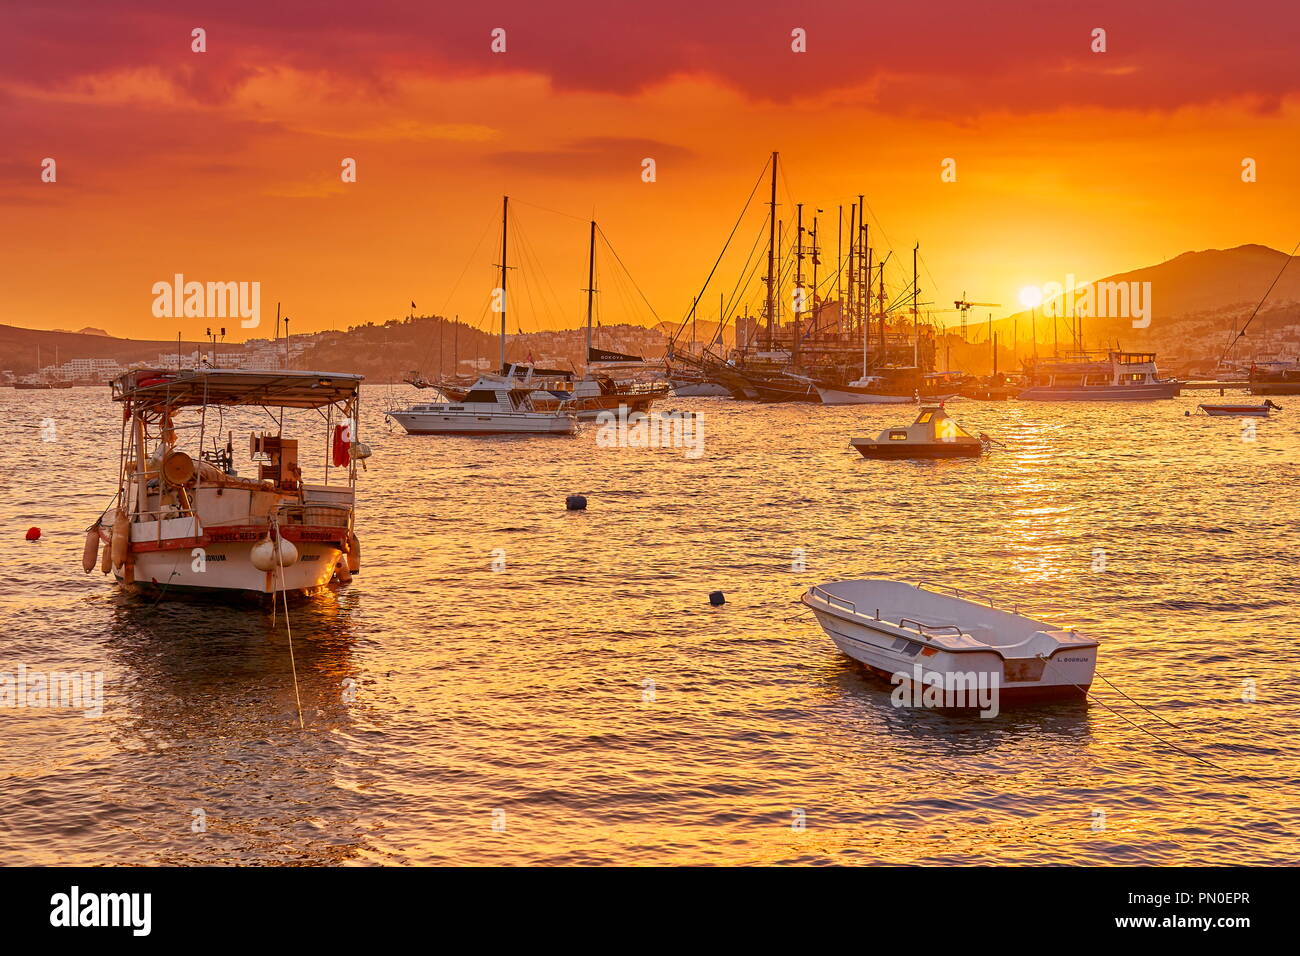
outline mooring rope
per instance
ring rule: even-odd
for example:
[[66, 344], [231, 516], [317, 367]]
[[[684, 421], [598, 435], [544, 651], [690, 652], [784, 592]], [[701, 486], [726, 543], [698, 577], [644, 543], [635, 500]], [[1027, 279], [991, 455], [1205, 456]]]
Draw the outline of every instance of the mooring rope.
[[[1086, 688], [1072, 681], [1066, 680], [1073, 686], [1083, 692], [1084, 696], [1099, 704], [1128, 723], [1174, 750], [1186, 756], [1204, 763], [1225, 774], [1232, 773], [1228, 769], [1217, 764], [1210, 760], [1183, 748], [1161, 736], [1147, 729], [1104, 701], [1092, 695], [1090, 687]], [[1102, 677], [1111, 686], [1128, 699], [1132, 700], [1107, 679]], [[1047, 658], [1040, 654], [1038, 656], [1046, 666], [1050, 664]], [[1150, 709], [1143, 707], [1144, 711]]]
[[[285, 622], [291, 663], [291, 669], [300, 729], [305, 729], [303, 718], [293, 645], [287, 598], [287, 589], [285, 584], [281, 545], [281, 539], [277, 522], [273, 518], [271, 524], [274, 531], [274, 545], [280, 581], [280, 595], [283, 602]], [[273, 616], [275, 605], [275, 598], [273, 594]]]

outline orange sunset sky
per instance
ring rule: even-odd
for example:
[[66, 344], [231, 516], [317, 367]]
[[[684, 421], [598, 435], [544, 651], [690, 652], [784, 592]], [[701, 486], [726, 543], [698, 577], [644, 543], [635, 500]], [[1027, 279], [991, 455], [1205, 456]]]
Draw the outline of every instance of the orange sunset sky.
[[[271, 333], [275, 302], [282, 301], [296, 332], [404, 317], [410, 303], [484, 326], [502, 193], [519, 201], [517, 222], [554, 293], [546, 310], [512, 299], [511, 328], [574, 327], [582, 320], [588, 217], [593, 214], [662, 318], [682, 318], [772, 149], [782, 152], [781, 217], [793, 218], [792, 199], [824, 210], [823, 240], [833, 252], [835, 207], [862, 192], [898, 261], [921, 241], [923, 296], [945, 306], [963, 293], [1017, 311], [1020, 287], [1075, 275], [1085, 280], [1154, 263], [1188, 250], [1261, 243], [1289, 251], [1296, 242], [1300, 189], [1300, 8], [1289, 2], [870, 3], [528, 2], [486, 3], [164, 3], [160, 2], [12, 4], [0, 8], [0, 197], [5, 253], [0, 269], [0, 323], [41, 328], [97, 327], [128, 337], [201, 336], [206, 320], [153, 318], [151, 285], [178, 272], [193, 280], [262, 282], [263, 326], [245, 333], [231, 321], [228, 340]], [[603, 321], [646, 320], [606, 294]], [[762, 222], [760, 208], [737, 235], [744, 254]], [[343, 158], [357, 160], [357, 183], [340, 181]], [[657, 182], [641, 181], [642, 158], [657, 160]], [[1258, 182], [1242, 183], [1244, 157], [1257, 160]], [[57, 182], [41, 182], [43, 158], [57, 160]], [[506, 53], [491, 52], [491, 30], [506, 29]], [[806, 29], [807, 53], [791, 51], [792, 29]], [[941, 181], [941, 161], [956, 159], [957, 182]], [[1091, 52], [1093, 29], [1106, 29], [1106, 53]], [[193, 28], [205, 29], [207, 52], [191, 52]], [[715, 285], [701, 315], [717, 314]]]

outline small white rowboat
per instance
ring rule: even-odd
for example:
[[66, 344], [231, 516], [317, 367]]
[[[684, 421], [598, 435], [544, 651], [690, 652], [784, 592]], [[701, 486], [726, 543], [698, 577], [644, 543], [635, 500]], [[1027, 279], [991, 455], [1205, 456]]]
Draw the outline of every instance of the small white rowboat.
[[1197, 407], [1207, 415], [1217, 417], [1269, 417], [1271, 410], [1281, 410], [1281, 406], [1267, 400], [1260, 405], [1246, 404], [1201, 404]]
[[867, 579], [835, 582], [811, 587], [800, 600], [811, 608], [825, 632], [843, 653], [897, 684], [938, 683], [950, 688], [971, 681], [995, 688], [999, 699], [1043, 697], [1083, 697], [1094, 679], [1098, 642], [1074, 630], [1064, 630], [995, 605], [991, 599], [968, 600], [960, 589], [948, 588], [942, 594], [923, 581], [915, 585], [887, 580]]

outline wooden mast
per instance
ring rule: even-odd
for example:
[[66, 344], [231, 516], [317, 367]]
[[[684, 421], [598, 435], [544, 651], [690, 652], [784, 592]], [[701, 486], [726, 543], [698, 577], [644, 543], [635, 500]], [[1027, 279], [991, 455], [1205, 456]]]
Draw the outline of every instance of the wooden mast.
[[917, 262], [919, 246], [919, 242], [914, 246], [913, 265], [913, 304], [912, 308], [914, 323], [914, 369], [919, 385], [920, 377], [919, 350], [919, 296]]
[[846, 323], [846, 328], [851, 332], [856, 310], [855, 276], [856, 238], [858, 234], [857, 211], [855, 206], [850, 206], [850, 215], [849, 243], [846, 263], [847, 269], [847, 292], [845, 301], [841, 305], [842, 313]]
[[769, 238], [766, 299], [768, 342], [768, 349], [773, 348], [774, 338], [775, 303], [775, 273], [776, 237], [776, 199], [777, 189], [778, 151], [773, 151], [771, 162], [772, 169], [771, 176], [769, 212]]
[[797, 370], [799, 361], [800, 329], [804, 292], [802, 270], [802, 264], [804, 256], [803, 248], [802, 203], [796, 203], [796, 263], [791, 352], [791, 366]]
[[584, 364], [590, 365], [591, 360], [593, 337], [594, 283], [594, 259], [596, 228], [596, 223], [593, 219], [590, 224], [588, 286], [586, 290], [587, 294], [586, 356]]
[[500, 310], [501, 314], [500, 351], [500, 369], [502, 374], [506, 374], [506, 350], [507, 304], [506, 292], [507, 280], [507, 244], [508, 222], [508, 196], [503, 196], [503, 204], [500, 287], [501, 291]]
[[842, 258], [842, 236], [843, 232], [842, 211], [842, 203], [837, 208], [837, 234], [836, 277], [836, 301], [840, 314], [840, 322], [841, 328], [843, 323], [842, 270], [841, 266]]
[[880, 264], [880, 272], [878, 306], [880, 315], [879, 338], [879, 348], [882, 365], [884, 363], [886, 355], [886, 300], [884, 282], [884, 267], [887, 260], [892, 253], [888, 253]]
[[862, 341], [863, 345], [862, 354], [862, 378], [866, 378], [868, 374], [868, 344], [870, 329], [870, 280], [873, 268], [871, 248], [869, 244], [869, 228], [864, 224], [863, 229], [864, 233], [863, 240], [866, 247], [866, 262], [865, 275], [867, 280], [864, 284], [862, 331]]

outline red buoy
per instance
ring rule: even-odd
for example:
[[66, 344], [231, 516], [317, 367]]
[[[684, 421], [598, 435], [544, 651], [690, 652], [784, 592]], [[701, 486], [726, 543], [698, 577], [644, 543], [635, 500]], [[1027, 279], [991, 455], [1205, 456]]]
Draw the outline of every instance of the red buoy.
[[41, 536], [41, 530], [37, 527], [30, 527], [25, 536], [27, 541], [33, 541], [38, 540]]

